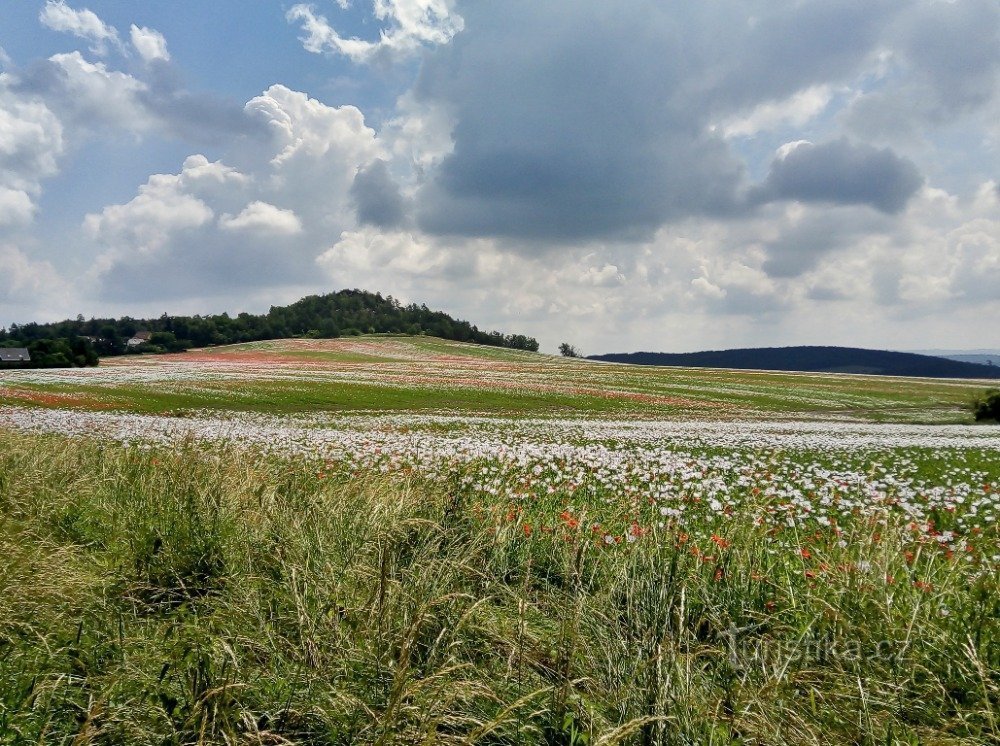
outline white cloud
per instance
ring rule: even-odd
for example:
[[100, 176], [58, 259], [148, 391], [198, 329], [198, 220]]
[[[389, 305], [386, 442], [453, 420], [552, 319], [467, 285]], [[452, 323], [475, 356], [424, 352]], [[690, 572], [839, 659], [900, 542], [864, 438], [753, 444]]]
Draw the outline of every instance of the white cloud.
[[829, 105], [833, 97], [832, 87], [826, 84], [811, 86], [781, 101], [761, 103], [744, 116], [732, 118], [721, 125], [723, 136], [727, 138], [742, 137], [752, 137], [763, 131], [771, 131], [783, 126], [801, 127], [822, 113]]
[[271, 137], [234, 143], [226, 162], [212, 161], [202, 155], [188, 156], [178, 174], [153, 175], [129, 203], [108, 206], [84, 219], [86, 232], [103, 251], [92, 277], [107, 298], [136, 297], [148, 292], [170, 295], [210, 294], [222, 279], [234, 287], [317, 283], [316, 257], [329, 247], [331, 238], [355, 227], [355, 212], [348, 196], [357, 171], [385, 154], [385, 150], [356, 107], [333, 107], [282, 86], [274, 86], [246, 104], [245, 115]]
[[59, 70], [58, 87], [44, 91], [46, 97], [65, 119], [74, 121], [82, 130], [94, 132], [101, 128], [111, 127], [139, 133], [148, 131], [158, 123], [157, 117], [151, 113], [141, 100], [141, 95], [148, 89], [145, 83], [126, 73], [109, 69], [104, 62], [89, 63], [78, 51], [53, 55], [48, 61]]
[[30, 196], [22, 190], [10, 189], [0, 185], [0, 229], [9, 226], [28, 223], [32, 218], [35, 208]]
[[431, 238], [408, 232], [385, 232], [366, 226], [356, 231], [345, 231], [338, 242], [317, 257], [316, 263], [332, 277], [343, 277], [346, 270], [356, 275], [373, 277], [378, 274], [393, 273], [398, 277], [410, 279], [419, 278], [424, 281], [447, 276], [457, 261], [464, 267], [468, 264], [447, 246]]
[[165, 37], [158, 31], [145, 27], [139, 27], [132, 23], [130, 30], [131, 43], [143, 60], [148, 62], [156, 60], [169, 61], [170, 57]]
[[[604, 263], [600, 266], [587, 266], [577, 275], [576, 279], [580, 284], [600, 288], [609, 288], [619, 286], [626, 282], [626, 278], [619, 270], [618, 266], [608, 263]], [[584, 258], [584, 263], [589, 264], [594, 258], [592, 254]]]
[[39, 15], [40, 22], [52, 30], [69, 33], [91, 42], [91, 52], [102, 56], [107, 54], [109, 45], [121, 50], [123, 49], [117, 30], [113, 27], [105, 24], [97, 15], [88, 9], [76, 10], [65, 4], [64, 0], [48, 0]]
[[[306, 50], [315, 53], [326, 53], [344, 56], [356, 62], [364, 62], [381, 53], [408, 54], [427, 46], [436, 46], [448, 43], [464, 26], [464, 21], [454, 10], [448, 0], [374, 0], [373, 16], [388, 25], [380, 30], [378, 41], [368, 41], [356, 37], [344, 38], [325, 17], [316, 13], [313, 6], [306, 4], [296, 4], [286, 14], [287, 22], [300, 24], [303, 34], [300, 38]], [[345, 10], [348, 4], [338, 0], [340, 7]]]
[[11, 89], [12, 80], [8, 74], [0, 74], [0, 230], [29, 224], [37, 210], [33, 200], [41, 191], [43, 181], [59, 172], [59, 160], [65, 149], [62, 124], [52, 111], [42, 102], [23, 95]]
[[206, 225], [214, 216], [212, 209], [202, 200], [188, 192], [189, 180], [185, 170], [180, 175], [157, 174], [150, 177], [146, 184], [140, 187], [138, 195], [126, 204], [105, 207], [99, 214], [89, 214], [83, 222], [88, 233], [99, 242], [111, 248], [114, 254], [128, 262], [130, 254], [149, 255], [165, 247], [176, 234]]
[[248, 231], [292, 235], [302, 232], [302, 224], [294, 211], [280, 208], [262, 201], [254, 201], [248, 205], [237, 215], [223, 214], [219, 219], [219, 226], [226, 230]]

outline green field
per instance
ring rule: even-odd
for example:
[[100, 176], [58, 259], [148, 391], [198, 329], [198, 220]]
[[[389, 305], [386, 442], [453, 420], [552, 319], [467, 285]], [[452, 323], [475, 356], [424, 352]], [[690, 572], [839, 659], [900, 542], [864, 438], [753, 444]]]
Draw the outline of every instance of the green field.
[[404, 336], [257, 343], [170, 356], [118, 358], [94, 370], [4, 372], [0, 385], [0, 743], [452, 744], [983, 744], [1000, 742], [1000, 427], [973, 424], [965, 404], [985, 386], [967, 382], [626, 367]]

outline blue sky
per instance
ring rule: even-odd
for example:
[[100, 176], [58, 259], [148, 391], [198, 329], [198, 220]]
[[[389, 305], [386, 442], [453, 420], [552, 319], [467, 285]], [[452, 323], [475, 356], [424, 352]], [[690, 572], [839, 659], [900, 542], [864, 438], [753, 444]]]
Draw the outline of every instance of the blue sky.
[[1000, 252], [1000, 7], [992, 0], [725, 0], [719, 2], [408, 0], [291, 2], [26, 0], [5, 9], [0, 38], [0, 324], [88, 315], [261, 311], [310, 293], [358, 286], [448, 310], [484, 326], [535, 334], [549, 350], [565, 339], [590, 352], [648, 349], [676, 351], [734, 346], [822, 343], [897, 348], [1000, 346]]

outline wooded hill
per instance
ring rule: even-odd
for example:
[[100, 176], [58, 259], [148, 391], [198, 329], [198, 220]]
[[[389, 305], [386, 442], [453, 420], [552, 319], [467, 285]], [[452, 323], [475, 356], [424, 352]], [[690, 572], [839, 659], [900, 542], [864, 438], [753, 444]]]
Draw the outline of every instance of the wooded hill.
[[[95, 350], [101, 355], [117, 355], [129, 352], [175, 352], [190, 348], [294, 337], [331, 338], [369, 333], [425, 334], [451, 340], [537, 352], [538, 342], [533, 338], [518, 334], [504, 334], [497, 331], [485, 332], [468, 322], [417, 304], [403, 305], [390, 296], [355, 289], [306, 297], [288, 306], [274, 306], [265, 314], [258, 315], [243, 313], [231, 318], [227, 313], [205, 316], [172, 316], [165, 314], [156, 319], [112, 318], [86, 320], [82, 317], [49, 324], [28, 323], [0, 331], [0, 346], [29, 346], [37, 340], [90, 338]], [[148, 341], [129, 350], [128, 339], [143, 331], [152, 333]]]
[[917, 354], [843, 347], [811, 346], [798, 346], [779, 348], [753, 348], [687, 353], [661, 353], [645, 352], [610, 354], [590, 356], [593, 360], [644, 365], [771, 370], [782, 371], [843, 373], [902, 376], [951, 378], [1000, 378], [1000, 367], [976, 364]]

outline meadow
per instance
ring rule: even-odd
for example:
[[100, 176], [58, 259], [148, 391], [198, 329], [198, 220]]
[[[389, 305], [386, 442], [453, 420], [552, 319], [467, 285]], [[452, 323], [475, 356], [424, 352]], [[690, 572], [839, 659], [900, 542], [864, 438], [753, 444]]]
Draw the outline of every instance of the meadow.
[[255, 343], [177, 355], [115, 359], [94, 370], [0, 372], [0, 603], [0, 743], [979, 744], [1000, 742], [1000, 457], [1000, 427], [972, 424], [967, 402], [985, 387], [975, 382], [626, 367], [419, 338], [364, 337]]

